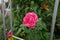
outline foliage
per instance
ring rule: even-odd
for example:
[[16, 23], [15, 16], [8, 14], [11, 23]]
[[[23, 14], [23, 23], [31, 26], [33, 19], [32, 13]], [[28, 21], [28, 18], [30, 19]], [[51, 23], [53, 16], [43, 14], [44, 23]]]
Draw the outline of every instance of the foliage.
[[[53, 14], [54, 2], [55, 2], [55, 0], [19, 0], [17, 1], [17, 0], [12, 0], [12, 13], [13, 15], [12, 15], [13, 17], [12, 18], [13, 18], [13, 32], [15, 36], [21, 37], [19, 37], [25, 39], [25, 40], [49, 40], [49, 36], [50, 36], [50, 27], [51, 27], [52, 14]], [[36, 27], [33, 29], [28, 28], [22, 24], [23, 18], [27, 12], [35, 12], [38, 16], [39, 17], [39, 22], [36, 24]], [[54, 40], [60, 37], [59, 34], [56, 34], [60, 32], [60, 22], [59, 21], [60, 21], [60, 16], [59, 16], [59, 13], [60, 13], [60, 7], [59, 8], [58, 10], [57, 22], [56, 22], [56, 25], [57, 27], [55, 28]], [[9, 32], [10, 27], [7, 26], [11, 26], [9, 25], [9, 20], [8, 17], [6, 17], [6, 22], [8, 22], [6, 23], [7, 27], [6, 28], [8, 29]], [[0, 35], [2, 35], [4, 33], [2, 32], [3, 31], [2, 22], [1, 22], [2, 20], [0, 20], [1, 25], [0, 25]], [[44, 6], [44, 4], [47, 4], [48, 5], [48, 7]], [[0, 37], [1, 40], [3, 40], [3, 36], [2, 37]], [[0, 19], [2, 19], [2, 17]], [[46, 8], [48, 8], [46, 9]], [[49, 9], [47, 10], [47, 9]], [[60, 5], [59, 5], [60, 6]], [[58, 31], [59, 31], [59, 32]]]
[[[51, 28], [49, 28], [51, 24], [51, 19], [53, 10], [54, 0], [49, 1], [51, 0], [46, 1], [48, 0], [43, 1], [45, 0], [17, 0], [19, 1], [13, 0], [12, 4], [13, 4], [12, 8], [13, 6], [13, 18], [14, 16], [13, 21], [13, 25], [14, 35], [15, 35], [22, 38], [26, 40], [49, 40], [50, 33], [49, 30]], [[31, 29], [26, 27], [22, 24], [23, 18], [27, 12], [34, 12], [38, 15], [39, 19], [39, 21], [36, 25], [36, 28], [35, 29]], [[43, 5], [47, 3], [49, 7], [48, 9], [50, 10], [43, 9]], [[18, 9], [17, 7], [18, 5]], [[52, 3], [51, 4], [51, 2], [52, 2]]]

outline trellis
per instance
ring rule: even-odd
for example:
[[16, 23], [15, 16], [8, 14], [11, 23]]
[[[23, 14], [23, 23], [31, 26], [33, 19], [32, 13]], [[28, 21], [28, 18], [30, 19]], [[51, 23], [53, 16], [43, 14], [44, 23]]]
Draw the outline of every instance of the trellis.
[[[53, 36], [55, 25], [57, 13], [58, 6], [59, 4], [59, 0], [55, 0], [54, 10], [53, 13], [52, 20], [51, 31], [50, 36], [50, 40], [53, 40]], [[6, 40], [6, 29], [5, 20], [5, 16], [4, 13], [5, 13], [4, 10], [5, 12], [4, 4], [5, 6], [4, 1], [5, 0], [1, 0], [2, 2], [2, 14], [3, 20], [4, 32], [4, 39]], [[9, 19], [10, 17], [10, 27], [11, 27], [10, 31], [13, 32], [12, 27], [12, 4], [11, 0], [10, 0], [7, 8], [9, 9], [5, 11], [8, 11], [10, 12]], [[24, 39], [17, 37], [13, 35], [12, 36], [12, 37], [20, 40], [24, 40]]]

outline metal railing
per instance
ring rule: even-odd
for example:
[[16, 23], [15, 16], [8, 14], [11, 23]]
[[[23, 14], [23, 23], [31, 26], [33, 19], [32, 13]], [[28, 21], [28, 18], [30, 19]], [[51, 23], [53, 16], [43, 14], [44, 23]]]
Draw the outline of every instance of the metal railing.
[[[59, 2], [59, 0], [55, 0], [55, 2], [53, 14], [52, 18], [51, 31], [50, 36], [50, 40], [53, 40], [53, 36], [55, 25], [57, 13]], [[4, 0], [2, 0], [2, 14], [3, 20], [4, 32], [4, 39], [6, 40], [6, 30], [5, 27], [6, 29], [5, 21], [4, 10], [5, 10], [4, 7]], [[8, 7], [10, 10], [10, 17], [9, 15], [10, 21], [10, 25], [11, 29], [9, 30], [13, 31], [12, 28], [12, 5], [10, 4], [12, 4], [11, 0], [9, 2], [9, 6]], [[20, 40], [25, 40], [23, 39], [22, 39], [13, 35], [11, 36], [13, 37]]]
[[59, 2], [59, 0], [55, 0], [54, 10], [53, 13], [52, 20], [51, 31], [50, 36], [50, 40], [53, 40], [53, 36], [55, 25], [57, 13]]

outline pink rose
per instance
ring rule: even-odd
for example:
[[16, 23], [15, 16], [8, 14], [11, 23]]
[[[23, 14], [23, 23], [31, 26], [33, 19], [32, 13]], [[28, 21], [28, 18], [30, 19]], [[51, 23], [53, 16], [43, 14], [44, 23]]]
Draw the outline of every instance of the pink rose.
[[37, 17], [36, 13], [32, 12], [27, 12], [29, 13], [26, 13], [25, 17], [23, 19], [23, 25], [24, 25], [30, 28], [35, 28], [35, 25], [38, 21], [38, 15]]
[[7, 34], [8, 39], [9, 38], [12, 37], [13, 33], [14, 32], [9, 31]]

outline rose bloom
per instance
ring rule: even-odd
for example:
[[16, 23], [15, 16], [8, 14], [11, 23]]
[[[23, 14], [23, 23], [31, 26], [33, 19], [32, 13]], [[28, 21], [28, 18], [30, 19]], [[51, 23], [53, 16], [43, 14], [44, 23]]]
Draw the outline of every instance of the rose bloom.
[[25, 17], [23, 19], [23, 25], [30, 28], [35, 28], [35, 26], [38, 21], [38, 15], [37, 17], [36, 13], [32, 12], [27, 12], [29, 13], [26, 13]]
[[9, 38], [12, 37], [13, 33], [14, 32], [9, 31], [7, 34], [8, 39]]

